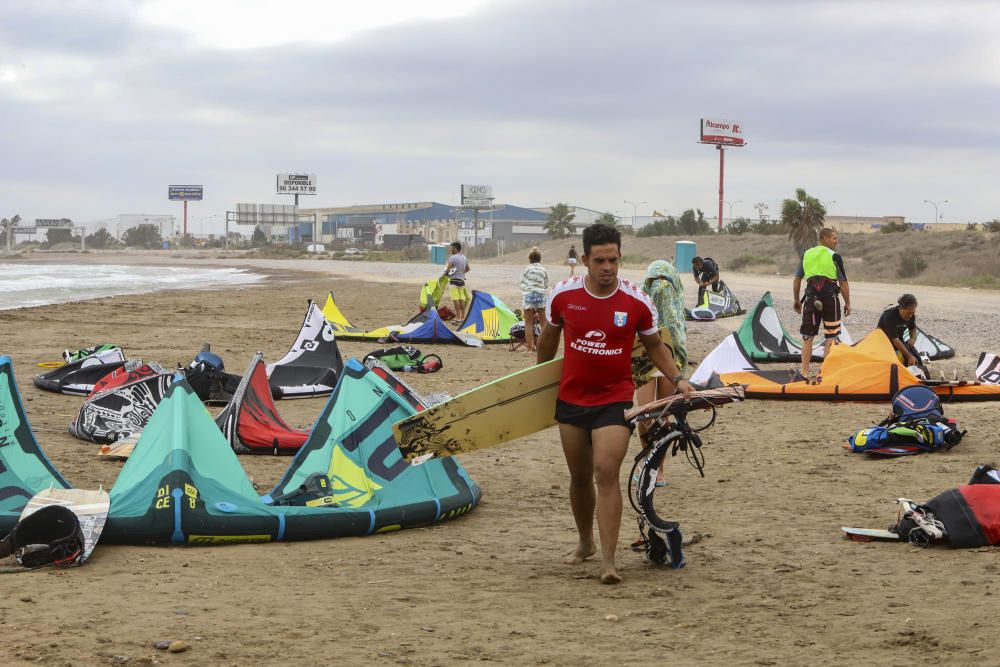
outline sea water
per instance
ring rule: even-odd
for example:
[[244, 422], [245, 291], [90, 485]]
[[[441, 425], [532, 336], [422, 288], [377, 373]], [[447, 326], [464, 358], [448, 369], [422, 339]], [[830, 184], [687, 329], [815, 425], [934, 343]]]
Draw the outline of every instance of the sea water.
[[266, 276], [242, 269], [183, 266], [88, 265], [46, 264], [25, 264], [8, 262], [0, 264], [0, 310], [29, 307], [127, 294], [136, 294], [168, 289], [204, 289], [259, 282]]

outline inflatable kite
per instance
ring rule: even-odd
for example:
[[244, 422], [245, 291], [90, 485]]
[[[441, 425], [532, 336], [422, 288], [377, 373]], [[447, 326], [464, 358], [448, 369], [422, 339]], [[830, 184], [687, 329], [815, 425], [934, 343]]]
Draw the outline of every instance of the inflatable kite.
[[929, 381], [919, 379], [900, 363], [890, 342], [881, 329], [877, 329], [853, 346], [835, 344], [821, 366], [815, 383], [804, 380], [786, 382], [769, 377], [763, 372], [750, 370], [718, 374], [716, 382], [724, 384], [744, 384], [747, 398], [852, 401], [890, 401], [902, 387], [914, 385], [928, 386], [944, 401], [969, 401], [1000, 400], [1000, 385], [983, 384], [976, 381]]
[[[759, 362], [797, 362], [801, 360], [802, 342], [792, 337], [783, 327], [774, 306], [770, 292], [766, 292], [747, 316], [736, 333], [743, 348], [751, 360]], [[814, 362], [822, 360], [825, 351], [824, 338], [816, 335], [813, 340], [811, 358]], [[849, 345], [853, 342], [845, 327], [842, 327], [838, 341]]]
[[25, 505], [36, 494], [50, 487], [64, 489], [71, 487], [68, 483], [48, 460], [38, 445], [27, 418], [15, 379], [11, 358], [4, 354], [0, 359], [0, 535], [7, 535], [16, 524]]
[[740, 315], [745, 312], [737, 298], [723, 281], [719, 281], [719, 292], [713, 292], [706, 289], [701, 292], [701, 300], [693, 309], [684, 309], [687, 320], [714, 320], [718, 318]]
[[[111, 509], [102, 539], [113, 544], [221, 544], [311, 539], [370, 534], [435, 523], [469, 513], [481, 498], [481, 490], [454, 458], [434, 459], [417, 466], [404, 462], [392, 436], [391, 423], [415, 413], [407, 401], [356, 361], [349, 361], [308, 439], [277, 487], [263, 499], [258, 496], [235, 454], [192, 389], [180, 375], [176, 377], [146, 427], [110, 492]], [[10, 357], [1, 356], [0, 369], [0, 535], [10, 532], [30, 498], [46, 488], [71, 488], [44, 455], [29, 426], [15, 382]]]
[[489, 293], [473, 290], [471, 300], [466, 317], [457, 328], [459, 333], [470, 334], [477, 336], [485, 343], [508, 343], [511, 339], [510, 331], [513, 326], [521, 322], [515, 313], [498, 297]]
[[365, 341], [419, 343], [440, 343], [461, 344], [473, 347], [483, 347], [483, 339], [473, 333], [452, 331], [433, 308], [429, 308], [419, 313], [402, 326], [389, 326], [371, 330], [363, 330], [351, 324], [336, 305], [331, 291], [322, 312], [337, 338], [347, 341]]
[[93, 390], [84, 402], [78, 415], [69, 426], [69, 431], [74, 437], [100, 444], [109, 444], [141, 432], [164, 396], [174, 377], [175, 372], [166, 370], [155, 363], [144, 364], [141, 360], [132, 360], [107, 375], [96, 383]]
[[279, 399], [312, 397], [329, 395], [333, 388], [343, 367], [343, 361], [336, 343], [334, 330], [324, 317], [318, 306], [311, 300], [296, 340], [289, 351], [281, 360], [267, 366], [267, 373], [274, 397]]
[[120, 347], [104, 350], [56, 368], [47, 373], [35, 376], [32, 381], [38, 388], [48, 391], [74, 395], [81, 395], [85, 396], [91, 392], [98, 380], [117, 368], [121, 368], [125, 363], [125, 355]]
[[[715, 349], [707, 355], [695, 370], [690, 379], [691, 384], [703, 388], [717, 388], [730, 384], [745, 384], [763, 378], [781, 385], [804, 379], [798, 370], [761, 370], [750, 357], [737, 332], [735, 332], [725, 337]], [[726, 383], [721, 380], [722, 376], [726, 376]]]
[[237, 454], [293, 454], [299, 450], [308, 437], [308, 430], [293, 429], [280, 417], [274, 403], [263, 360], [263, 355], [259, 352], [254, 355], [231, 401], [215, 419], [225, 438]]
[[1000, 385], [1000, 358], [996, 354], [983, 352], [980, 356], [977, 362], [976, 375], [978, 381], [984, 384], [989, 384]]

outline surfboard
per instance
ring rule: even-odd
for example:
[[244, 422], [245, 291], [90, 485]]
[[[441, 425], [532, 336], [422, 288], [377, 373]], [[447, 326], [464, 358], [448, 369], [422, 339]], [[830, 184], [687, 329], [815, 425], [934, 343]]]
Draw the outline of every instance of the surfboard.
[[105, 525], [110, 507], [109, 494], [102, 489], [97, 490], [49, 488], [36, 494], [29, 501], [22, 511], [21, 520], [42, 508], [51, 505], [61, 505], [67, 507], [77, 515], [84, 538], [84, 550], [76, 564], [81, 564], [88, 559], [97, 543]]
[[880, 541], [903, 541], [899, 534], [886, 530], [845, 527], [840, 528], [844, 532], [845, 536], [853, 541], [863, 542]]
[[[479, 450], [532, 434], [554, 425], [555, 404], [562, 372], [563, 358], [558, 358], [514, 373], [464, 393], [394, 424], [393, 431], [398, 445], [404, 457], [409, 460], [428, 455], [447, 456]], [[636, 337], [632, 351], [633, 380], [640, 384], [646, 383], [654, 369], [640, 340]]]

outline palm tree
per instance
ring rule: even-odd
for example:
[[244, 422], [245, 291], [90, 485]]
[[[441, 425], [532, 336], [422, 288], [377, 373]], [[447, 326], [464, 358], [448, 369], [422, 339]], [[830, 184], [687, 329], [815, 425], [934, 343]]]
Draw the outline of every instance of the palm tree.
[[543, 230], [554, 239], [566, 238], [572, 235], [576, 231], [571, 222], [575, 219], [575, 214], [570, 212], [569, 206], [564, 203], [557, 203], [551, 207]]
[[808, 195], [804, 189], [798, 188], [796, 192], [796, 199], [785, 199], [782, 205], [781, 222], [790, 227], [789, 238], [792, 242], [798, 254], [802, 255], [808, 249], [818, 244], [819, 231], [823, 226], [825, 220], [826, 210], [822, 203], [817, 199]]

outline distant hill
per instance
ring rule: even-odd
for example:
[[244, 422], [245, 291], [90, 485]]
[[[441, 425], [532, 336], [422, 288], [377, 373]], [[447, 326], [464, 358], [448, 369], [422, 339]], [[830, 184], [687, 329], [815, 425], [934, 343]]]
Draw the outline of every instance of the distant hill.
[[[844, 256], [849, 279], [868, 281], [1000, 289], [1000, 233], [957, 230], [944, 232], [911, 231], [885, 234], [841, 234], [838, 251]], [[735, 236], [723, 235], [683, 237], [697, 243], [697, 254], [711, 257], [721, 264], [724, 279], [727, 271], [792, 275], [797, 261], [793, 246], [784, 235], [767, 236], [747, 234]], [[624, 236], [622, 250], [625, 267], [641, 270], [655, 259], [673, 260], [675, 242], [682, 237], [644, 237]], [[581, 239], [575, 238], [539, 243], [544, 265], [551, 267], [563, 264], [570, 245], [575, 243], [578, 253], [582, 254]], [[511, 264], [527, 263], [527, 249], [520, 249], [497, 258], [476, 260], [477, 262]], [[677, 267], [682, 272], [689, 272], [691, 267]]]

